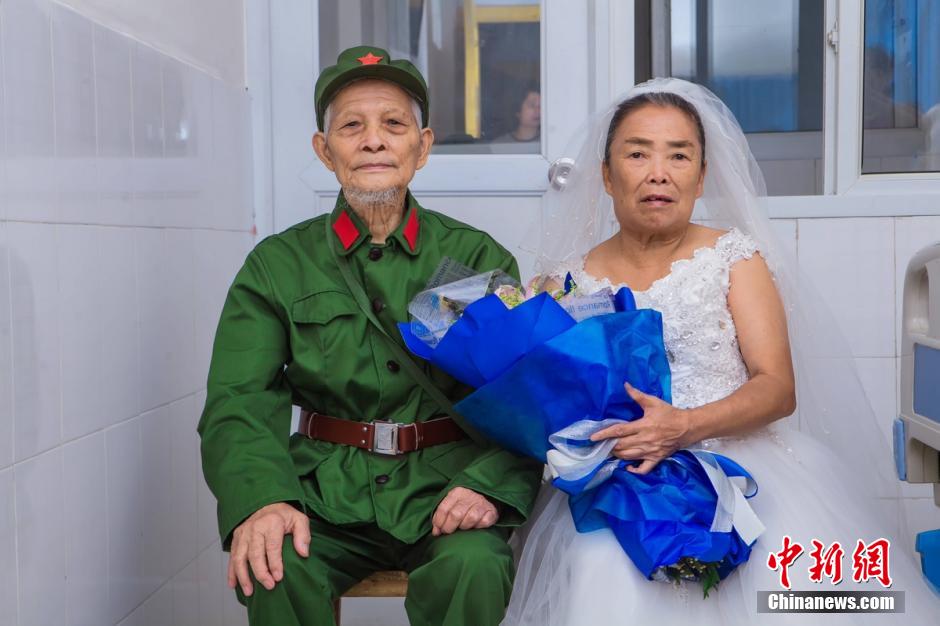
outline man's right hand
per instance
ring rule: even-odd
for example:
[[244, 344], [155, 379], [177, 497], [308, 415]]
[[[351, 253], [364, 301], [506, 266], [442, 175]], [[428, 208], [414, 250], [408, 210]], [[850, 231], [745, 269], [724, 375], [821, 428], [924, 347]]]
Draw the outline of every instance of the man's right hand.
[[253, 587], [248, 568], [249, 564], [255, 577], [266, 589], [271, 590], [283, 577], [282, 547], [285, 534], [292, 534], [294, 548], [301, 557], [309, 556], [310, 530], [309, 520], [306, 515], [289, 504], [281, 502], [268, 505], [255, 512], [234, 530], [230, 553], [227, 578], [228, 586], [233, 589], [239, 584], [245, 596], [253, 595]]

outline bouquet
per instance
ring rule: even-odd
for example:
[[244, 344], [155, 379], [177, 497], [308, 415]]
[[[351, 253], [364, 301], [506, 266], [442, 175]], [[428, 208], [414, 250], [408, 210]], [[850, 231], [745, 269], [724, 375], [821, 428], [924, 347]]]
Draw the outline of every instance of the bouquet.
[[640, 418], [643, 410], [627, 395], [623, 383], [670, 402], [670, 372], [662, 337], [662, 316], [653, 309], [637, 309], [629, 289], [582, 294], [569, 274], [561, 285], [551, 281], [526, 288], [499, 270], [477, 275], [447, 259], [409, 306], [411, 321], [398, 327], [410, 351], [476, 389], [454, 407], [476, 430], [505, 448], [547, 462], [556, 487], [568, 494], [571, 514], [579, 533], [609, 527], [631, 560], [646, 577], [655, 580], [700, 580], [706, 597], [709, 590], [749, 557], [751, 547], [763, 528], [745, 499], [756, 494], [756, 484], [744, 469], [726, 457], [702, 450], [681, 450], [659, 463], [648, 475], [626, 472], [627, 462], [610, 456], [616, 439], [592, 443], [590, 435], [613, 424]]

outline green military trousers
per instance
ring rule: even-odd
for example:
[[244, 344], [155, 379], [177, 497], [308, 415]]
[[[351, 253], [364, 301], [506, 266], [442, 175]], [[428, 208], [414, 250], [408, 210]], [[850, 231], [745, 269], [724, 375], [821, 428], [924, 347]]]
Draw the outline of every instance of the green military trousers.
[[373, 525], [347, 526], [339, 527], [311, 518], [311, 541], [309, 558], [300, 557], [294, 550], [290, 537], [285, 538], [283, 551], [284, 577], [270, 592], [254, 580], [253, 596], [246, 597], [237, 589], [239, 600], [248, 607], [250, 625], [255, 626], [323, 626], [335, 624], [333, 613], [333, 600], [374, 571], [402, 569], [410, 573], [405, 607], [412, 626], [438, 626], [447, 625], [496, 626], [501, 620], [509, 600], [514, 569], [511, 551], [506, 541], [510, 530], [496, 527], [482, 530], [459, 530], [452, 534], [434, 537], [429, 534], [414, 544], [403, 543]]

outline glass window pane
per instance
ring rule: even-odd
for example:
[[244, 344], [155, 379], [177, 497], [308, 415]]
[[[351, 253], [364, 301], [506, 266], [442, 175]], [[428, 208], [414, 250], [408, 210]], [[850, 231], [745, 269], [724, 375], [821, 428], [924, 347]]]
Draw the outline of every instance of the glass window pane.
[[384, 48], [395, 58], [409, 58], [422, 71], [429, 85], [431, 108], [431, 126], [435, 134], [434, 153], [541, 153], [540, 76], [540, 9], [538, 0], [319, 0], [319, 48], [321, 69], [334, 63], [339, 51], [351, 46], [369, 44]]
[[940, 39], [940, 6], [937, 2], [910, 0], [867, 0], [865, 4], [865, 35], [862, 173], [933, 172], [940, 171]]
[[747, 135], [752, 150], [761, 165], [770, 195], [811, 195], [821, 193], [822, 184], [823, 54], [824, 3], [813, 0], [649, 0], [637, 2], [637, 29], [651, 28], [652, 38], [638, 51], [637, 80], [655, 76], [674, 76], [702, 84], [717, 94], [733, 112]]

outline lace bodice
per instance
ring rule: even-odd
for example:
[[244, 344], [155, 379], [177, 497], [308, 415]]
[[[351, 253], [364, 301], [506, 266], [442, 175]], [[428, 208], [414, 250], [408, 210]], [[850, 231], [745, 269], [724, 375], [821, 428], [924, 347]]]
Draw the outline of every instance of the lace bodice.
[[[727, 298], [730, 286], [730, 268], [739, 260], [750, 258], [757, 249], [755, 242], [747, 235], [736, 229], [732, 229], [717, 239], [715, 246], [696, 249], [692, 258], [675, 261], [667, 275], [654, 282], [647, 291], [633, 291], [638, 308], [654, 308], [662, 313], [664, 341], [672, 373], [672, 399], [675, 406], [682, 408], [696, 407], [726, 397], [748, 380], [748, 374], [738, 345], [736, 330], [729, 308]], [[615, 291], [624, 284], [613, 285], [609, 280], [596, 278], [585, 272], [582, 259], [576, 266], [563, 269], [570, 273], [579, 287], [589, 294], [608, 286]]]

